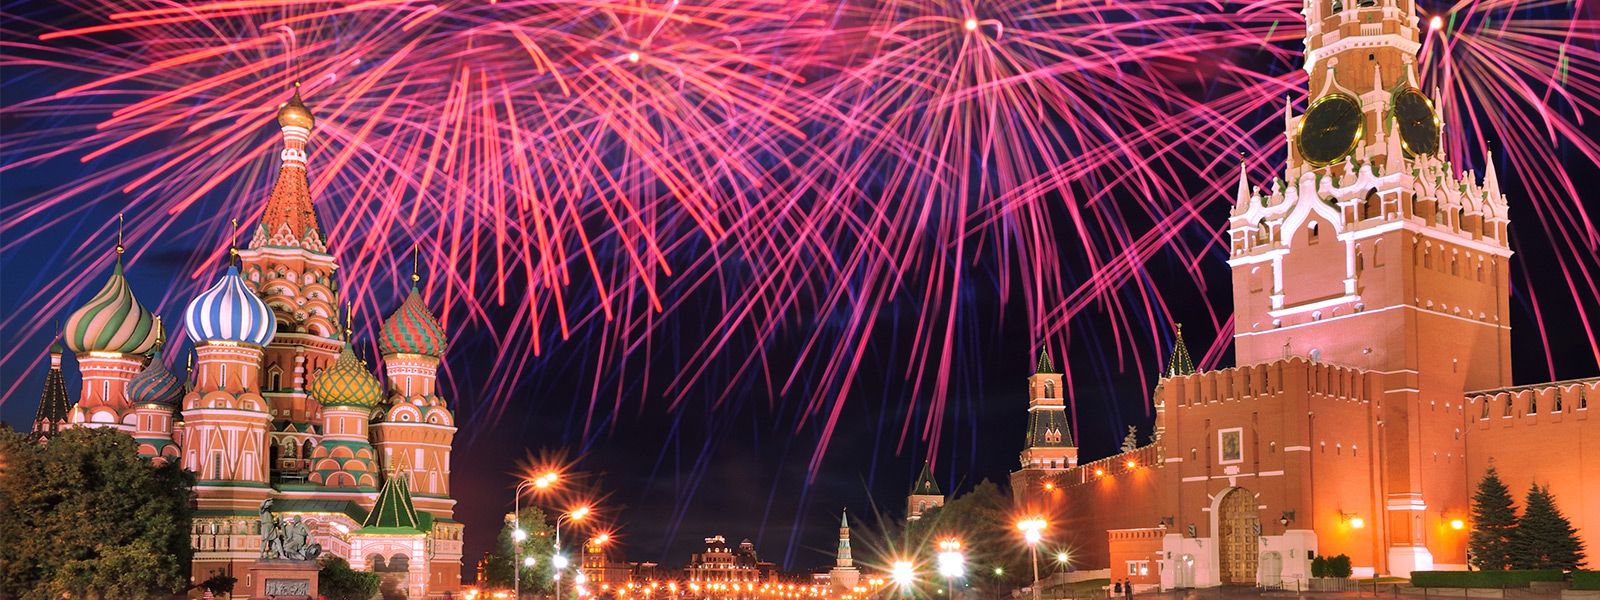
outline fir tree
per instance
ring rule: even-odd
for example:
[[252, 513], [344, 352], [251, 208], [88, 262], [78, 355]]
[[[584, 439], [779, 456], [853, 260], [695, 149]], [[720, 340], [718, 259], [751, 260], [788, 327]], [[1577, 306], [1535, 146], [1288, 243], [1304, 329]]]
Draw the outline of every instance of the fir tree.
[[1468, 544], [1473, 564], [1482, 570], [1503, 570], [1511, 567], [1511, 538], [1518, 525], [1517, 512], [1508, 489], [1500, 479], [1494, 467], [1490, 465], [1473, 498], [1472, 511], [1473, 530], [1470, 535]]
[[1510, 547], [1513, 567], [1519, 569], [1552, 569], [1573, 570], [1584, 561], [1583, 546], [1570, 522], [1559, 510], [1547, 486], [1543, 487], [1533, 484], [1528, 493], [1525, 511], [1512, 535]]

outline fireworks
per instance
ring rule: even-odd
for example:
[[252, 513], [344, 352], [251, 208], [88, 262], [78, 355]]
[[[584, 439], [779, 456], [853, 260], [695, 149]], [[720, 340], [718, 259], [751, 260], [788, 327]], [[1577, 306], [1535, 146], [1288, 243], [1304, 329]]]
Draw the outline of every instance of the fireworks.
[[[788, 401], [793, 428], [817, 427], [814, 470], [866, 362], [888, 366], [906, 381], [918, 407], [888, 426], [936, 450], [975, 332], [986, 330], [966, 301], [977, 287], [1023, 309], [1034, 339], [1014, 341], [1019, 356], [1048, 344], [1060, 352], [1073, 329], [1102, 346], [1092, 371], [1152, 374], [1171, 317], [1165, 300], [1207, 289], [1199, 257], [1213, 251], [1241, 154], [1256, 181], [1282, 162], [1284, 138], [1272, 129], [1285, 96], [1302, 101], [1300, 1], [1042, 0], [886, 2], [477, 0], [335, 2], [246, 0], [195, 3], [73, 1], [7, 17], [5, 66], [34, 91], [9, 95], [1, 172], [10, 180], [75, 162], [76, 178], [27, 196], [9, 182], [0, 225], [8, 260], [48, 235], [82, 244], [38, 266], [45, 273], [2, 321], [11, 339], [35, 339], [75, 305], [102, 276], [113, 213], [126, 212], [132, 270], [156, 247], [182, 240], [196, 248], [177, 285], [145, 301], [169, 313], [197, 292], [234, 237], [257, 221], [277, 155], [271, 116], [297, 80], [319, 119], [310, 157], [313, 191], [357, 315], [378, 315], [395, 304], [413, 244], [422, 246], [427, 297], [471, 359], [495, 356], [475, 419], [497, 419], [554, 343], [579, 347], [591, 357], [587, 435], [626, 399], [733, 397], [749, 390]], [[1420, 72], [1450, 95], [1442, 107], [1457, 166], [1480, 164], [1490, 147], [1529, 194], [1515, 205], [1518, 248], [1556, 255], [1560, 279], [1519, 268], [1529, 305], [1582, 319], [1589, 353], [1600, 359], [1592, 321], [1600, 237], [1567, 168], [1593, 169], [1600, 157], [1592, 131], [1600, 82], [1600, 23], [1575, 2], [1482, 1], [1423, 4], [1429, 26]], [[1177, 264], [1195, 290], [1155, 289], [1154, 264]], [[39, 360], [39, 344], [12, 344], [3, 355], [8, 374]], [[1201, 365], [1218, 361], [1232, 329], [1224, 310], [1209, 325], [1216, 335]], [[890, 352], [871, 343], [884, 328], [908, 333]], [[675, 368], [671, 381], [650, 380], [652, 362]], [[72, 230], [65, 225], [82, 218], [108, 225]]]

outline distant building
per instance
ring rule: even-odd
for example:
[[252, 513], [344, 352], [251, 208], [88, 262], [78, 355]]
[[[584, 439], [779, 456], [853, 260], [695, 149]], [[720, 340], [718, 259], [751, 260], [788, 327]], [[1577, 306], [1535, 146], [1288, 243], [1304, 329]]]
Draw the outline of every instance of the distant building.
[[599, 543], [592, 538], [584, 544], [581, 566], [588, 587], [592, 590], [601, 590], [625, 585], [631, 581], [634, 570], [633, 565], [627, 562], [619, 545]]
[[833, 569], [828, 572], [827, 579], [834, 593], [847, 593], [859, 584], [860, 573], [853, 563], [850, 544], [850, 534], [847, 511], [841, 513], [839, 532], [839, 539], [836, 556], [836, 563]]
[[910, 521], [919, 520], [923, 513], [930, 509], [942, 506], [945, 502], [945, 498], [934, 479], [930, 464], [925, 462], [917, 481], [913, 485], [907, 499], [906, 519]]
[[706, 549], [702, 552], [693, 554], [689, 564], [684, 571], [688, 582], [701, 584], [732, 583], [757, 583], [763, 580], [758, 557], [750, 540], [744, 539], [737, 548], [729, 547], [724, 536], [719, 534], [705, 538]]

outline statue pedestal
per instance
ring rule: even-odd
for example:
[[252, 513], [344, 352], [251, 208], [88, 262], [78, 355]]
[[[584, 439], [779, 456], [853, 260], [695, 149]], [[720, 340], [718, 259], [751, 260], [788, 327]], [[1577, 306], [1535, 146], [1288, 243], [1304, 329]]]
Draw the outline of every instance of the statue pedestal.
[[272, 597], [278, 600], [294, 600], [317, 597], [319, 565], [314, 559], [310, 561], [279, 559], [264, 559], [256, 562], [249, 568], [250, 582], [248, 599], [253, 600], [267, 600]]

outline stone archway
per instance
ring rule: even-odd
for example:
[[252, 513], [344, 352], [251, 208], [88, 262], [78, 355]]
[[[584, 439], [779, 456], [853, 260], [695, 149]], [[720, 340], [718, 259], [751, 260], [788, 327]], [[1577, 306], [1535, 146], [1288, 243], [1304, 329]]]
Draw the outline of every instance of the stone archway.
[[1232, 488], [1222, 499], [1217, 509], [1220, 578], [1223, 585], [1256, 585], [1260, 552], [1258, 511], [1253, 493], [1243, 488]]

